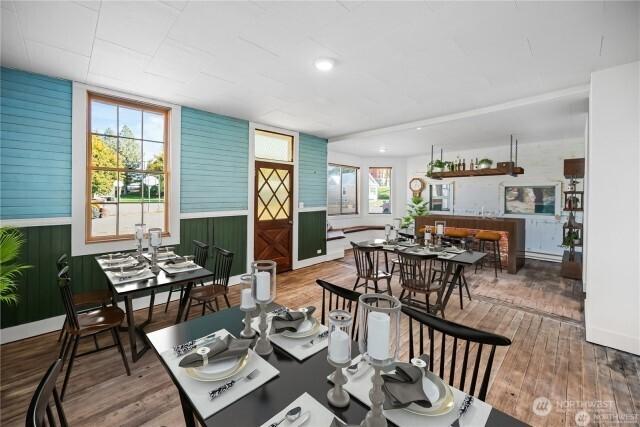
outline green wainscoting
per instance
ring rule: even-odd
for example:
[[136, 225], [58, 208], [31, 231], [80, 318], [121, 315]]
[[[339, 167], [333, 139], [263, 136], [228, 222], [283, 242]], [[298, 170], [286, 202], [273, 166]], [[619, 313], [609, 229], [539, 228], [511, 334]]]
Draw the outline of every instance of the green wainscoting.
[[[324, 255], [326, 254], [326, 211], [313, 211], [309, 212], [299, 212], [298, 253], [298, 259], [303, 260]], [[322, 253], [317, 253], [319, 248]]]
[[[56, 225], [21, 228], [26, 241], [20, 262], [35, 266], [26, 271], [18, 288], [20, 297], [18, 305], [2, 306], [1, 315], [1, 327], [4, 328], [57, 316], [64, 312], [56, 280], [56, 259], [63, 253], [71, 254], [71, 225]], [[192, 239], [200, 240], [229, 250], [235, 253], [232, 269], [232, 275], [242, 274], [246, 272], [246, 247], [247, 237], [246, 216], [186, 219], [181, 220], [181, 244], [177, 248], [178, 253], [188, 254], [193, 252]], [[79, 292], [95, 289], [103, 289], [106, 285], [104, 276], [94, 259], [94, 255], [72, 257], [71, 268], [74, 291]], [[208, 266], [212, 266], [213, 258], [209, 256]]]

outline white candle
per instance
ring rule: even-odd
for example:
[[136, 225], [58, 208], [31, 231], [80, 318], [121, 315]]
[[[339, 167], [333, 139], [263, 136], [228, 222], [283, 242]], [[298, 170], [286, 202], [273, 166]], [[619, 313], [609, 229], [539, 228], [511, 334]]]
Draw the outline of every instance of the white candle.
[[136, 240], [143, 240], [144, 238], [144, 226], [138, 226], [136, 227], [135, 236]]
[[379, 360], [387, 360], [389, 357], [390, 318], [387, 314], [379, 312], [369, 312], [367, 320], [367, 352], [372, 359]]
[[271, 277], [269, 273], [265, 271], [261, 271], [256, 273], [255, 277], [256, 283], [256, 300], [261, 302], [270, 300]]
[[329, 341], [329, 346], [328, 350], [330, 359], [334, 362], [339, 363], [344, 363], [350, 360], [349, 347], [349, 335], [341, 329], [336, 329], [330, 334]]
[[444, 225], [442, 224], [438, 224], [436, 228], [436, 234], [440, 235], [444, 234]]
[[425, 241], [430, 241], [432, 236], [430, 232], [425, 232], [425, 233], [424, 237]]
[[248, 289], [242, 289], [241, 294], [241, 308], [248, 309], [255, 308], [255, 302], [251, 294], [251, 289], [247, 288]]

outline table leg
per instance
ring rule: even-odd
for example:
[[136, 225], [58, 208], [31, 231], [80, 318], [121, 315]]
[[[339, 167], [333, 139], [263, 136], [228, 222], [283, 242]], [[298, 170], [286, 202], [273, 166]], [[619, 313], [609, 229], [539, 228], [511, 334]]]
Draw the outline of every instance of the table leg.
[[135, 323], [133, 310], [132, 305], [132, 299], [130, 295], [124, 296], [125, 307], [127, 322], [127, 328], [129, 337], [130, 349], [133, 363], [137, 361], [137, 340], [135, 328]]
[[180, 398], [183, 414], [185, 421], [185, 425], [188, 427], [195, 427], [196, 425], [193, 414], [193, 410], [189, 401], [182, 391], [179, 391]]
[[386, 251], [384, 251], [385, 264], [386, 272], [390, 272], [389, 266], [388, 255]]
[[181, 322], [185, 311], [186, 306], [188, 302], [190, 296], [190, 292], [193, 286], [193, 282], [189, 282], [186, 287], [183, 297], [181, 299], [179, 308], [175, 323], [177, 324]]
[[[447, 291], [443, 301], [443, 307], [446, 307], [448, 301], [456, 286], [457, 281], [459, 280], [464, 266], [460, 264], [456, 264], [455, 271], [452, 279], [447, 289]], [[449, 273], [451, 269], [447, 268]], [[448, 277], [448, 273], [446, 276]], [[448, 282], [444, 282], [445, 284]]]

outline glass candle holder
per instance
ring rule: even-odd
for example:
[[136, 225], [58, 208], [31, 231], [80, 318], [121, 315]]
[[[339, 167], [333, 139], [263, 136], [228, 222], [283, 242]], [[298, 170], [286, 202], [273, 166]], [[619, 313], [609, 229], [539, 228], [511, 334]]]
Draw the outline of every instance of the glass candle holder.
[[389, 242], [390, 240], [390, 236], [392, 227], [391, 224], [385, 224], [385, 238], [386, 242]]
[[152, 249], [151, 270], [155, 274], [159, 273], [160, 269], [157, 264], [157, 255], [158, 249], [162, 243], [162, 230], [159, 228], [151, 228], [147, 231], [149, 232], [149, 244]]
[[275, 261], [265, 260], [254, 261], [251, 265], [252, 285], [252, 295], [255, 301], [261, 304], [267, 304], [273, 301], [276, 296], [276, 265]]
[[371, 379], [373, 385], [369, 394], [371, 402], [370, 409], [361, 425], [366, 427], [387, 426], [387, 421], [383, 414], [383, 407], [385, 395], [382, 389], [384, 382], [381, 375], [381, 371], [392, 364], [398, 356], [400, 331], [400, 315], [401, 303], [396, 297], [380, 294], [366, 294], [359, 297], [359, 350], [374, 368], [374, 373]]
[[358, 309], [359, 327], [359, 350], [371, 364], [384, 367], [394, 362], [398, 356], [400, 331], [400, 314], [401, 302], [395, 297], [384, 294], [366, 294], [360, 296]]
[[143, 242], [146, 231], [146, 224], [135, 224], [135, 239], [137, 240], [138, 244], [137, 254], [139, 258], [142, 256], [143, 250]]
[[342, 310], [332, 310], [329, 314], [328, 331], [329, 329], [328, 340], [328, 356], [331, 361], [340, 364], [351, 361], [351, 340], [352, 316], [348, 311]]
[[256, 303], [252, 295], [252, 285], [253, 279], [252, 275], [247, 274], [240, 277], [241, 301], [240, 306], [240, 310], [245, 312], [244, 323], [244, 329], [239, 333], [244, 338], [252, 338], [255, 336], [255, 332], [252, 327], [251, 323], [252, 319], [251, 314], [256, 308]]

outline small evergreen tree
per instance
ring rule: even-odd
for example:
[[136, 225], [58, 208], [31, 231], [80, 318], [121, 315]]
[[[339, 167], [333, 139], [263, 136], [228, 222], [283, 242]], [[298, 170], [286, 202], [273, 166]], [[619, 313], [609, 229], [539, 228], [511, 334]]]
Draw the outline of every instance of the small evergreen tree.
[[411, 225], [414, 221], [416, 217], [421, 216], [427, 215], [429, 212], [427, 208], [428, 201], [423, 199], [421, 196], [413, 196], [410, 202], [407, 204], [408, 208], [408, 212], [406, 216], [402, 220], [402, 227], [405, 228]]

